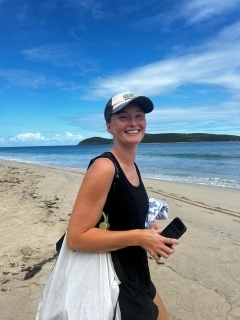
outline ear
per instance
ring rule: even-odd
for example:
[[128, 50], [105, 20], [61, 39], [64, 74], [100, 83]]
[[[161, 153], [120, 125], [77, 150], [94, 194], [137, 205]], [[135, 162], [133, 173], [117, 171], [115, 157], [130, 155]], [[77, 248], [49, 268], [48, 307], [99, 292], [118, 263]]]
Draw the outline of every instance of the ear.
[[111, 125], [110, 123], [107, 123], [107, 131], [111, 134], [112, 134]]

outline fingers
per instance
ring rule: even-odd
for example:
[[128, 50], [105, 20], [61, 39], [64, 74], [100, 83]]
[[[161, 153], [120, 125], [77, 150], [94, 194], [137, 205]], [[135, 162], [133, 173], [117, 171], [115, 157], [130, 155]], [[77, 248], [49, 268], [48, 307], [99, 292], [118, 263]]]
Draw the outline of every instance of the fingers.
[[153, 257], [155, 261], [160, 262], [158, 261], [162, 258], [167, 259], [169, 258], [171, 254], [167, 254], [166, 252], [162, 251], [161, 254], [155, 254], [151, 256]]
[[158, 249], [157, 252], [158, 253], [153, 256], [155, 256], [155, 260], [158, 261], [162, 257], [166, 259], [168, 259], [170, 255], [174, 253], [175, 251], [175, 250], [173, 246], [179, 244], [179, 241], [177, 239], [161, 237], [163, 239], [161, 239], [163, 243], [162, 244]]
[[161, 236], [162, 239], [161, 239], [164, 244], [169, 247], [172, 247], [172, 245], [178, 245], [179, 243], [180, 242], [176, 239], [172, 238], [168, 238]]
[[179, 244], [178, 243], [180, 242], [176, 239], [168, 238], [161, 236], [157, 230], [151, 229], [152, 230], [147, 229], [149, 230], [144, 230], [141, 235], [142, 235], [141, 239], [140, 244], [156, 261], [159, 261], [160, 257], [166, 258], [167, 260], [169, 256], [175, 252], [175, 249], [171, 246]]
[[164, 248], [158, 252], [158, 256], [163, 257], [163, 258], [168, 259], [170, 255], [174, 253], [175, 251], [175, 249], [171, 247], [165, 246], [166, 247], [162, 247]]
[[158, 248], [156, 253], [156, 251], [151, 253], [149, 252], [150, 254], [153, 258], [155, 260], [158, 262], [159, 261], [161, 257], [167, 259], [171, 256], [170, 255], [174, 253], [176, 249], [172, 248], [169, 247], [165, 245], [163, 246], [161, 247], [163, 248]]

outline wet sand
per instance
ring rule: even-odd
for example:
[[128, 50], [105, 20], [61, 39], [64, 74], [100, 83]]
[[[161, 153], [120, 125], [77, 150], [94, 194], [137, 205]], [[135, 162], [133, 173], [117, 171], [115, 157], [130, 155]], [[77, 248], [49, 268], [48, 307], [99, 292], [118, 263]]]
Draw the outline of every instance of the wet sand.
[[[153, 281], [163, 299], [172, 320], [240, 320], [240, 314], [240, 190], [148, 179], [143, 180], [150, 197], [161, 199], [167, 202], [170, 208], [169, 219], [157, 222], [162, 227], [166, 226], [174, 217], [179, 216], [184, 222], [188, 229], [180, 241], [180, 245], [176, 247], [176, 252], [167, 260], [162, 259], [159, 264], [149, 258], [149, 263]], [[65, 230], [84, 172], [69, 169], [6, 161], [0, 160], [0, 209], [1, 219], [0, 234], [1, 238], [0, 253], [0, 301], [1, 319], [6, 320], [18, 319], [23, 320], [34, 320], [43, 287], [54, 264], [55, 258], [55, 243]]]

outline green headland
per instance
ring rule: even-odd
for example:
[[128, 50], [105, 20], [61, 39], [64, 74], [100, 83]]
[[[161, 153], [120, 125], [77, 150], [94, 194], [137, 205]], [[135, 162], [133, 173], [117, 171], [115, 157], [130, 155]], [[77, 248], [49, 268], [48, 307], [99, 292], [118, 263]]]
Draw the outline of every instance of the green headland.
[[[188, 134], [174, 133], [170, 133], [152, 134], [146, 133], [141, 143], [159, 143], [182, 142], [201, 142], [206, 141], [204, 142], [223, 141], [240, 141], [240, 136], [232, 135], [217, 134], [195, 133]], [[114, 140], [105, 138], [97, 137], [93, 137], [81, 141], [78, 145], [93, 145], [108, 144], [112, 144]]]

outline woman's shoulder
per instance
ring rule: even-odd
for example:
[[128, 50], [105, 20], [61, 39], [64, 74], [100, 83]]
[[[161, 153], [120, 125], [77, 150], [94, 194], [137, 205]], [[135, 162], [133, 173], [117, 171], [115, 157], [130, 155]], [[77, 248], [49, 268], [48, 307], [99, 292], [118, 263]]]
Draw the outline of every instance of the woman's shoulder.
[[114, 162], [112, 160], [110, 157], [106, 157], [101, 155], [91, 160], [89, 166], [88, 171], [96, 171], [100, 173], [100, 174], [103, 173], [111, 175], [113, 175], [115, 172], [116, 171]]

